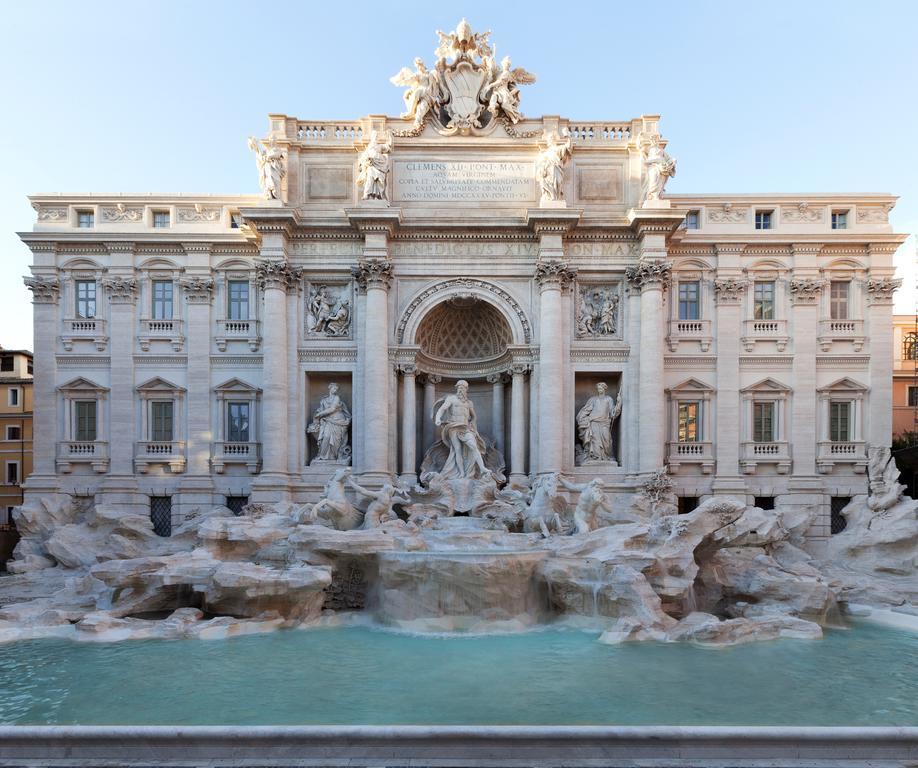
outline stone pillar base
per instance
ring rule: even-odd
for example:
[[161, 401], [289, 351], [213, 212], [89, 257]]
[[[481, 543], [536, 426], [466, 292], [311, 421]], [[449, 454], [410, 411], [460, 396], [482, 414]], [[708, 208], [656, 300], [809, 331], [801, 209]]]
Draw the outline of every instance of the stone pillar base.
[[379, 471], [366, 471], [361, 473], [357, 482], [361, 485], [370, 489], [377, 489], [388, 483], [392, 483], [393, 479], [390, 473]]
[[518, 487], [529, 487], [529, 477], [524, 473], [510, 473], [509, 478], [509, 484]]
[[285, 473], [263, 473], [253, 481], [251, 488], [250, 503], [275, 503], [292, 501], [291, 477]]
[[744, 500], [747, 493], [747, 485], [745, 480], [741, 477], [732, 477], [728, 476], [724, 477], [719, 476], [714, 479], [711, 486], [712, 494], [716, 496], [728, 496], [726, 495], [741, 496]]
[[99, 491], [96, 495], [96, 503], [109, 505], [117, 507], [125, 514], [136, 514], [145, 515], [149, 514], [149, 493], [141, 493], [136, 478], [129, 475], [109, 475], [104, 481]]
[[173, 501], [173, 514], [175, 518], [182, 519], [196, 509], [203, 511], [208, 510], [215, 506], [222, 504], [222, 499], [218, 501], [214, 496], [213, 482], [209, 476], [188, 476], [183, 480]]
[[399, 475], [399, 482], [403, 485], [410, 486], [415, 486], [418, 482], [418, 478], [417, 474], [413, 473], [403, 473]]

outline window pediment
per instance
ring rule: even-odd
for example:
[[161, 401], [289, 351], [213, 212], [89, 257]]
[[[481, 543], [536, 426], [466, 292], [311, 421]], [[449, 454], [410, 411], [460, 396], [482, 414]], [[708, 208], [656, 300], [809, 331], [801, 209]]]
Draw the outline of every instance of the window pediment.
[[84, 395], [91, 394], [96, 395], [108, 393], [109, 389], [87, 379], [83, 377], [78, 377], [58, 387], [58, 391], [66, 395]]
[[261, 394], [262, 390], [234, 377], [220, 385], [216, 386], [213, 390], [215, 393], [227, 395], [235, 394], [242, 395], [257, 396]]
[[687, 395], [696, 394], [709, 394], [715, 391], [713, 387], [693, 377], [684, 381], [677, 385], [666, 390], [670, 394], [683, 394]]
[[823, 393], [863, 393], [867, 392], [869, 388], [865, 385], [858, 382], [848, 377], [844, 377], [826, 386], [818, 388], [816, 392]]
[[769, 377], [740, 390], [743, 393], [753, 394], [764, 393], [790, 393], [793, 389]]
[[144, 394], [153, 394], [162, 393], [173, 394], [184, 393], [185, 389], [166, 380], [160, 377], [155, 377], [136, 387], [137, 392]]

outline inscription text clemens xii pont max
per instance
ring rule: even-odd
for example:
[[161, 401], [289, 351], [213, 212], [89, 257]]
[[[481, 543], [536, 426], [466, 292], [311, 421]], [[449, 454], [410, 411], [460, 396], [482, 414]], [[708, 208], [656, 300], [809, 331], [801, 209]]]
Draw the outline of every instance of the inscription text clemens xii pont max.
[[529, 201], [534, 199], [534, 168], [532, 163], [504, 162], [402, 161], [394, 164], [395, 183], [394, 198], [400, 201], [462, 202], [467, 201]]

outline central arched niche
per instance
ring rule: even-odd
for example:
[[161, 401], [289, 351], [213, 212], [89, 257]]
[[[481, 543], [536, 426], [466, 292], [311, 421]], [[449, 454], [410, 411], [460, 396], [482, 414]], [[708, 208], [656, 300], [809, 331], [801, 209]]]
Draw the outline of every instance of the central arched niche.
[[433, 359], [455, 364], [464, 361], [481, 363], [503, 357], [512, 341], [512, 331], [500, 311], [486, 301], [473, 297], [457, 297], [446, 300], [434, 307], [423, 319], [416, 334], [416, 343], [423, 355]]

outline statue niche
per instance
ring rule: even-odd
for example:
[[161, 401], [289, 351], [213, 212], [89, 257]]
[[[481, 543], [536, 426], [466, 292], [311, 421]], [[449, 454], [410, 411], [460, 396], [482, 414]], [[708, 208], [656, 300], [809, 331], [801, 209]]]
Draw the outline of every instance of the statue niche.
[[495, 369], [503, 365], [512, 336], [508, 323], [497, 309], [487, 302], [473, 297], [461, 296], [451, 298], [433, 308], [420, 324], [416, 337], [420, 349], [417, 360], [420, 367], [439, 371], [455, 381], [454, 390], [435, 401], [432, 412], [423, 415], [432, 422], [433, 444], [423, 446], [425, 451], [420, 473], [421, 484], [429, 491], [436, 489], [450, 497], [450, 506], [454, 511], [472, 513], [479, 503], [478, 485], [504, 484], [505, 459], [496, 446], [495, 432], [502, 426], [490, 423], [491, 409], [472, 402], [483, 394], [482, 380]]

